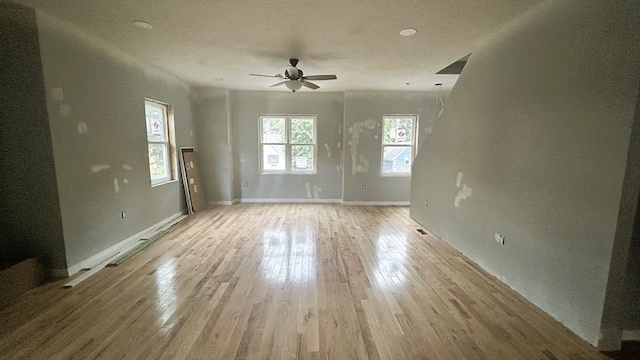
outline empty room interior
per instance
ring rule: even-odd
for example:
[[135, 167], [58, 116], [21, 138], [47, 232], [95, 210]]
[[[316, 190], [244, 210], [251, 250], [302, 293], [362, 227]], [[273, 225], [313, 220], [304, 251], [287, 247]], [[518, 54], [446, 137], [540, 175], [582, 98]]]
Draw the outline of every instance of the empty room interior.
[[[640, 121], [640, 1], [560, 0], [400, 0], [271, 0], [144, 0], [0, 0], [0, 275], [5, 301], [0, 306], [0, 359], [282, 359], [620, 359], [640, 342]], [[25, 278], [10, 278], [27, 259], [34, 259], [36, 285], [12, 297]]]

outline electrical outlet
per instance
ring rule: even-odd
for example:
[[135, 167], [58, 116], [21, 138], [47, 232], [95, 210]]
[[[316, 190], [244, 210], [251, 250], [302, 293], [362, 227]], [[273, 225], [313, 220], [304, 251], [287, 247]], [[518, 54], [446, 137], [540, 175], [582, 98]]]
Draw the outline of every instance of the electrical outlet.
[[125, 219], [126, 217], [126, 212], [124, 211], [122, 211], [121, 214], [122, 219]]
[[494, 236], [495, 241], [499, 243], [500, 245], [504, 245], [505, 241], [505, 236], [501, 235], [502, 234], [495, 233]]

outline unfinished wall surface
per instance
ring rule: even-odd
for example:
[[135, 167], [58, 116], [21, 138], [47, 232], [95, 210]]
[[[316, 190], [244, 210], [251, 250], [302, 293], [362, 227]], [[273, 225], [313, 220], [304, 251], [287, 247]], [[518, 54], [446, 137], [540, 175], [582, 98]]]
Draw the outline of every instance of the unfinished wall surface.
[[622, 330], [640, 332], [640, 217], [636, 211], [636, 216], [635, 227], [632, 240], [630, 245], [627, 269], [625, 279], [624, 296], [622, 306]]
[[[339, 201], [342, 196], [341, 182], [342, 176], [342, 141], [343, 93], [311, 93], [230, 91], [230, 104], [235, 171], [234, 181], [236, 197], [245, 201], [287, 201], [332, 202]], [[301, 115], [310, 114], [317, 115], [317, 173], [308, 175], [288, 174], [260, 174], [258, 144], [259, 139], [258, 116], [270, 114], [293, 114]]]
[[343, 181], [344, 193], [343, 201], [347, 203], [409, 203], [411, 176], [382, 176], [382, 143], [383, 115], [418, 115], [419, 120], [417, 144], [421, 144], [430, 133], [432, 120], [436, 117], [442, 105], [441, 98], [445, 94], [422, 92], [407, 92], [355, 91], [345, 93], [345, 108], [344, 141], [345, 151], [344, 162], [345, 168]]
[[[188, 86], [170, 76], [154, 70], [104, 45], [80, 31], [38, 12], [41, 53], [62, 219], [68, 268], [77, 270], [77, 266], [89, 258], [158, 222], [185, 211], [183, 188], [179, 180], [151, 188], [149, 169], [144, 106], [145, 97], [172, 104], [174, 108], [177, 147], [195, 145], [194, 126], [192, 120], [190, 95]], [[120, 216], [125, 210], [126, 218]]]
[[2, 108], [0, 116], [0, 262], [11, 263], [38, 255], [47, 269], [66, 269], [65, 253], [52, 149], [38, 41], [38, 32], [34, 10], [23, 7], [2, 3], [0, 9], [0, 104]]
[[222, 89], [196, 89], [192, 90], [194, 116], [197, 127], [198, 152], [201, 175], [206, 182], [204, 186], [205, 198], [209, 203], [218, 204], [229, 204], [234, 200], [233, 189], [233, 165], [230, 120], [228, 114], [228, 90]]
[[[448, 99], [445, 110], [422, 147], [414, 164], [411, 191], [411, 216], [592, 344], [597, 344], [618, 217], [640, 75], [640, 8], [636, 1], [549, 1], [537, 10], [516, 21], [474, 52]], [[494, 240], [505, 235], [504, 246]]]

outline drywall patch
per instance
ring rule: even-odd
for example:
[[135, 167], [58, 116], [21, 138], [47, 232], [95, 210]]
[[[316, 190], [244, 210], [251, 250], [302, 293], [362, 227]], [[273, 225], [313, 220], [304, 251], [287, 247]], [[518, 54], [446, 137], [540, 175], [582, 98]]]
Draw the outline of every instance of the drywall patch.
[[312, 198], [311, 185], [307, 182], [306, 181], [305, 186], [307, 198]]
[[117, 178], [114, 178], [113, 180], [114, 186], [114, 190], [116, 194], [120, 192], [119, 182]]
[[456, 208], [460, 206], [461, 201], [465, 200], [471, 196], [472, 194], [472, 188], [467, 185], [466, 183], [462, 183], [463, 173], [461, 170], [457, 175], [456, 182], [456, 187], [460, 189], [460, 190], [454, 199], [454, 205]]
[[324, 147], [327, 153], [327, 157], [330, 158], [331, 158], [331, 152], [330, 147], [328, 143], [324, 143]]
[[122, 168], [125, 170], [131, 171], [132, 170], [132, 166], [128, 164], [122, 164]]
[[66, 104], [66, 103], [64, 104], [60, 104], [59, 107], [59, 112], [62, 116], [67, 117], [69, 116], [71, 112], [71, 108], [70, 104]]
[[367, 172], [369, 168], [369, 162], [367, 158], [362, 154], [358, 154], [357, 150], [360, 140], [360, 134], [366, 129], [372, 130], [380, 125], [371, 119], [367, 119], [362, 122], [355, 122], [352, 127], [348, 127], [348, 131], [351, 135], [351, 139], [348, 143], [350, 147], [350, 152], [352, 160], [352, 174], [355, 175], [360, 172]]
[[111, 168], [111, 166], [107, 164], [96, 164], [98, 165], [94, 165], [90, 166], [90, 169], [91, 173], [97, 173], [102, 171], [107, 170]]
[[77, 125], [77, 129], [78, 135], [87, 135], [88, 133], [88, 129], [87, 125], [84, 121], [80, 121]]
[[52, 89], [51, 87], [50, 94], [51, 100], [52, 102], [56, 102], [63, 101], [64, 98], [63, 93], [63, 89], [60, 87], [53, 87]]

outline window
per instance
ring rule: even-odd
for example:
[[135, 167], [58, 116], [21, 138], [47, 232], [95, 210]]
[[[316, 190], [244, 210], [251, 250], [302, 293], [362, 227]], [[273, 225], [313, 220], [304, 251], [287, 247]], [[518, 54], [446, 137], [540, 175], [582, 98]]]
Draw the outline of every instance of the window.
[[168, 182], [175, 178], [175, 150], [173, 130], [173, 117], [172, 108], [170, 105], [151, 100], [145, 100], [145, 111], [149, 161], [151, 184], [153, 186]]
[[307, 115], [303, 116], [268, 115], [259, 117], [260, 133], [261, 173], [280, 173], [307, 174], [316, 172], [316, 117]]
[[383, 117], [383, 128], [382, 145], [383, 149], [382, 162], [382, 175], [410, 175], [411, 171], [411, 166], [415, 152], [415, 137], [417, 122], [417, 115], [389, 115]]

